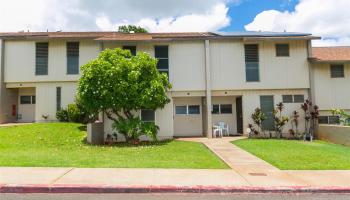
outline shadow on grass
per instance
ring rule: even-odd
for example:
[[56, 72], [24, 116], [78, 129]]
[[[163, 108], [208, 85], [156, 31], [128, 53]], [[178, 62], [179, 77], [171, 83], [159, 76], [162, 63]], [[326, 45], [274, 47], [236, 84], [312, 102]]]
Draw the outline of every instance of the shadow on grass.
[[110, 145], [105, 144], [103, 145], [97, 145], [91, 144], [87, 142], [87, 138], [85, 137], [82, 141], [83, 144], [87, 146], [100, 147], [109, 147], [122, 148], [139, 147], [150, 147], [163, 146], [168, 144], [172, 142], [174, 140], [168, 139], [170, 140], [154, 141], [143, 141], [138, 144], [134, 144], [123, 142], [118, 142], [114, 144]]
[[87, 131], [87, 126], [85, 125], [81, 125], [83, 126], [79, 126], [78, 129], [81, 131]]

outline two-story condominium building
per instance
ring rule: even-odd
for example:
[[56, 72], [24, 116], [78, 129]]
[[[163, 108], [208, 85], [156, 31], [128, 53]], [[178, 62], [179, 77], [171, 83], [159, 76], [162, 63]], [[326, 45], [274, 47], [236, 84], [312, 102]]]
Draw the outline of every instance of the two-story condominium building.
[[[155, 122], [160, 128], [159, 138], [170, 138], [176, 136], [194, 136], [211, 135], [212, 125], [221, 121], [227, 123], [231, 134], [243, 133], [251, 121], [250, 117], [256, 108], [260, 107], [267, 116], [263, 126], [268, 129], [273, 127], [272, 111], [278, 102], [285, 102], [285, 115], [290, 116], [294, 110], [300, 111], [300, 104], [313, 95], [316, 99], [323, 99], [326, 94], [322, 94], [323, 80], [311, 80], [311, 77], [320, 76], [321, 71], [312, 71], [315, 67], [308, 62], [311, 57], [311, 39], [318, 39], [310, 34], [296, 33], [285, 33], [248, 32], [227, 34], [205, 33], [167, 33], [125, 34], [113, 32], [54, 32], [24, 33], [1, 33], [1, 75], [0, 122], [39, 122], [56, 120], [56, 111], [74, 102], [77, 86], [77, 82], [81, 74], [80, 66], [97, 57], [100, 51], [107, 48], [121, 48], [128, 49], [134, 54], [138, 52], [146, 52], [158, 59], [158, 70], [168, 74], [172, 86], [169, 96], [172, 101], [162, 109], [154, 111], [144, 110], [139, 111], [142, 120]], [[105, 133], [111, 133], [111, 121], [104, 117]], [[319, 100], [322, 109], [328, 110], [328, 100]], [[310, 91], [312, 84], [315, 88], [314, 93]], [[288, 123], [286, 130], [291, 127]], [[304, 123], [300, 123], [301, 130]]]

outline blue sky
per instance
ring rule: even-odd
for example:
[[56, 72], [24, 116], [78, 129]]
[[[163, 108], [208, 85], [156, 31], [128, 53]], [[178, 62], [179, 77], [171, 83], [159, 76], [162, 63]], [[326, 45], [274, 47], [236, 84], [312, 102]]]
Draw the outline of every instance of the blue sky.
[[263, 11], [268, 10], [291, 11], [293, 11], [295, 7], [298, 2], [297, 0], [244, 0], [237, 5], [233, 4], [229, 5], [229, 10], [228, 14], [232, 20], [229, 26], [220, 30], [229, 32], [236, 31], [245, 31], [244, 26], [249, 23], [253, 21], [257, 14]]

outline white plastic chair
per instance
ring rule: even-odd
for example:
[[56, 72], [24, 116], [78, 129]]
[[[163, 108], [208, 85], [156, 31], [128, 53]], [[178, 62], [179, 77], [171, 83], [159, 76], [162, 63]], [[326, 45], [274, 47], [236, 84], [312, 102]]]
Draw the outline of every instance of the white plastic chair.
[[218, 126], [220, 127], [222, 133], [220, 133], [224, 136], [227, 134], [228, 137], [230, 133], [229, 131], [229, 127], [228, 124], [227, 124], [224, 122], [218, 122]]
[[217, 136], [217, 132], [218, 134], [219, 138], [220, 137], [224, 136], [222, 134], [222, 130], [220, 126], [214, 125], [213, 126], [213, 138], [216, 138]]

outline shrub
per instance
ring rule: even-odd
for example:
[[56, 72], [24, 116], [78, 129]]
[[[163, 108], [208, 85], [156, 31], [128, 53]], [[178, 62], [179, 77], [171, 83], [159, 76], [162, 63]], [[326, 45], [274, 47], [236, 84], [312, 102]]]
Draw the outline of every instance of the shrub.
[[154, 123], [150, 122], [144, 122], [139, 119], [139, 117], [135, 117], [133, 118], [125, 119], [121, 119], [113, 123], [113, 128], [116, 130], [125, 137], [126, 141], [131, 143], [136, 144], [139, 142], [139, 137], [143, 135], [145, 135], [153, 139], [153, 140], [157, 140], [156, 136], [159, 128]]
[[84, 121], [84, 113], [81, 112], [76, 104], [69, 104], [67, 109], [68, 115], [68, 119], [70, 122], [83, 123]]
[[67, 122], [69, 121], [68, 112], [66, 109], [61, 109], [57, 111], [56, 114], [56, 118], [61, 122]]

